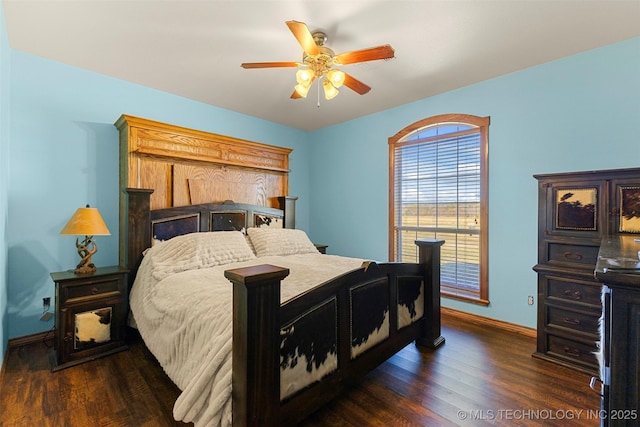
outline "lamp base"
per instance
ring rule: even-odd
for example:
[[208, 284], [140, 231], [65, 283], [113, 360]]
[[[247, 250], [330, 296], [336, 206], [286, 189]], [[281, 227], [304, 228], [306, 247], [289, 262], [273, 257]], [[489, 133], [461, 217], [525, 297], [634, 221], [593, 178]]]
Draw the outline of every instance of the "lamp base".
[[74, 273], [78, 275], [89, 274], [94, 273], [96, 270], [96, 266], [92, 263], [85, 265], [79, 265], [74, 271]]
[[85, 239], [81, 242], [79, 242], [79, 239], [76, 239], [76, 245], [81, 261], [73, 272], [78, 275], [83, 274], [88, 274], [96, 272], [96, 267], [91, 261], [92, 256], [98, 251], [97, 246], [93, 240], [93, 236], [85, 236]]

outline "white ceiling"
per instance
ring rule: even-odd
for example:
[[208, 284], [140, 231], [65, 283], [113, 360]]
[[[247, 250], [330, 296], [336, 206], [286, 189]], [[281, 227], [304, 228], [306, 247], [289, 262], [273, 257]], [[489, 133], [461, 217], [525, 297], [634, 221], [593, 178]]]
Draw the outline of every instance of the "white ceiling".
[[[587, 50], [600, 47], [640, 35], [640, 0], [533, 0], [427, 0], [293, 1], [199, 0], [145, 0], [127, 1], [105, 0], [2, 0], [11, 48], [231, 110], [305, 130], [315, 130]], [[343, 66], [345, 71], [372, 87], [369, 93], [361, 96], [344, 87], [332, 101], [320, 100], [320, 108], [314, 84], [307, 99], [293, 100], [289, 98], [295, 84], [295, 68], [240, 69], [241, 62], [301, 61], [302, 50], [285, 23], [288, 19], [305, 22], [311, 31], [322, 30], [328, 35], [327, 46], [340, 53], [388, 44], [396, 50], [395, 59]]]

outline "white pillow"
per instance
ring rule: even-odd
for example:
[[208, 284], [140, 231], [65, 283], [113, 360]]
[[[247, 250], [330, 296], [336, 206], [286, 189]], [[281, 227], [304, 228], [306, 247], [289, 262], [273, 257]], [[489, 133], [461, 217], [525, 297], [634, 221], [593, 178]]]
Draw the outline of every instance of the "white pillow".
[[249, 228], [247, 232], [253, 246], [255, 252], [258, 257], [273, 255], [288, 255], [312, 253], [319, 253], [316, 247], [310, 240], [304, 231], [295, 229], [275, 228]]
[[175, 237], [165, 241], [158, 242], [145, 253], [145, 261], [148, 257], [154, 265], [154, 273], [164, 276], [182, 271], [209, 267], [254, 259], [255, 255], [247, 243], [244, 235], [238, 231], [220, 231], [212, 232], [192, 233]]

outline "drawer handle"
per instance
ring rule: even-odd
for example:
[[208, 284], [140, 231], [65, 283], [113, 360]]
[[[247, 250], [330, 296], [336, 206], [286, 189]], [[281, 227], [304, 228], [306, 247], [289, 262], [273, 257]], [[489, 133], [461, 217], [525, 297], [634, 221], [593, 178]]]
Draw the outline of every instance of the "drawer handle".
[[567, 259], [576, 260], [582, 260], [583, 256], [579, 253], [573, 253], [568, 251], [564, 253], [564, 257]]
[[[590, 383], [589, 385], [591, 389], [599, 395], [602, 396], [604, 395], [604, 384], [601, 379], [595, 376], [593, 376], [594, 377], [591, 377]], [[596, 387], [597, 383], [601, 384], [600, 385], [597, 390]]]
[[73, 339], [72, 334], [71, 332], [66, 332], [66, 333], [63, 339], [66, 342], [71, 341]]
[[95, 295], [100, 291], [95, 287], [94, 286], [91, 290], [91, 292], [94, 296]]
[[582, 295], [580, 291], [576, 290], [574, 291], [569, 289], [565, 289], [564, 292], [563, 292], [566, 297], [577, 300], [581, 300], [582, 299]]
[[580, 349], [572, 348], [565, 346], [563, 350], [564, 350], [565, 353], [576, 357], [580, 357], [581, 356], [581, 352], [578, 350]]
[[568, 324], [575, 325], [580, 325], [581, 323], [582, 322], [578, 319], [573, 319], [566, 317], [564, 319], [563, 317], [563, 322]]

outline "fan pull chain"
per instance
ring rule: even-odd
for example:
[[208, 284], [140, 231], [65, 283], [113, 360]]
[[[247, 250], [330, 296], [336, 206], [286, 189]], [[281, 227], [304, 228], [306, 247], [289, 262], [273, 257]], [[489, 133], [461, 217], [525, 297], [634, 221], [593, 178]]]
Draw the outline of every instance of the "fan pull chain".
[[317, 108], [320, 108], [320, 83], [318, 80], [317, 85]]

